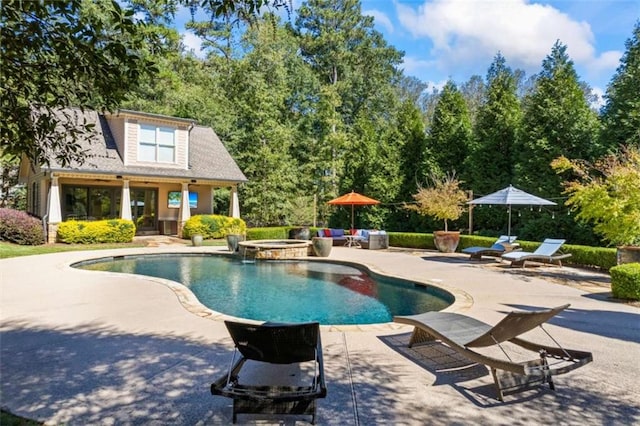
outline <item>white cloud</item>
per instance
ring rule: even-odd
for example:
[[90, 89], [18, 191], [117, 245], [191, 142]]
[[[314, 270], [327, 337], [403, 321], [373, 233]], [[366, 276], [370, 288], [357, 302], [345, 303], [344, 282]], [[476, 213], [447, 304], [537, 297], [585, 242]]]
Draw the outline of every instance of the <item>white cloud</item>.
[[572, 60], [577, 64], [596, 67], [600, 71], [615, 69], [617, 52], [608, 52], [596, 57], [593, 31], [588, 23], [575, 20], [551, 6], [531, 3], [526, 0], [471, 1], [467, 0], [434, 0], [425, 2], [416, 9], [396, 2], [396, 9], [399, 20], [405, 29], [416, 38], [429, 38], [434, 45], [431, 54], [439, 59], [439, 68], [445, 71], [465, 65], [472, 61], [481, 59], [488, 64], [499, 50], [512, 67], [522, 68], [529, 72], [537, 72], [544, 57], [549, 54], [554, 43], [558, 40], [567, 46], [567, 52]]
[[621, 57], [624, 54], [620, 51], [607, 51], [602, 53], [597, 57], [592, 58], [592, 59], [588, 65], [596, 71], [606, 71], [615, 70], [619, 66]]
[[416, 75], [420, 74], [420, 71], [426, 70], [434, 66], [434, 61], [418, 59], [412, 56], [405, 56], [401, 67], [404, 71], [406, 75]]
[[384, 13], [377, 10], [373, 9], [371, 10], [363, 11], [362, 14], [368, 16], [372, 16], [374, 19], [376, 24], [382, 25], [386, 29], [389, 34], [392, 34], [394, 30], [394, 26], [388, 16]]
[[191, 51], [197, 57], [201, 58], [205, 58], [206, 56], [205, 52], [201, 49], [202, 41], [198, 36], [189, 31], [181, 32], [182, 41], [187, 51]]

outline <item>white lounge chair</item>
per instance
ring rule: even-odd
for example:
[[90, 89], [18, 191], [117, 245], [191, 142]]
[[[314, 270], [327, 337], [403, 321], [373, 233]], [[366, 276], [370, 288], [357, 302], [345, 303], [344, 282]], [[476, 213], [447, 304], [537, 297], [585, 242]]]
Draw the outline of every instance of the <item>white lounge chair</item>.
[[562, 266], [562, 259], [565, 259], [571, 256], [571, 254], [559, 254], [558, 252], [565, 241], [564, 239], [545, 239], [541, 245], [533, 252], [517, 251], [506, 253], [502, 255], [502, 259], [511, 261], [511, 266], [520, 266], [524, 267], [526, 261], [533, 261], [543, 263], [556, 264], [554, 265]]

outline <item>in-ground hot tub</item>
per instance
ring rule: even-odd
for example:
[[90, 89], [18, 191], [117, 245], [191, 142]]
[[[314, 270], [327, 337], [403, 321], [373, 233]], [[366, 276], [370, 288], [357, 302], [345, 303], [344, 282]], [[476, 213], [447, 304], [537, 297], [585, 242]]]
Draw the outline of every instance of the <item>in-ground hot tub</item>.
[[308, 256], [313, 242], [305, 240], [286, 239], [284, 240], [261, 240], [245, 241], [239, 242], [239, 255], [246, 259], [255, 259], [274, 260], [298, 258]]

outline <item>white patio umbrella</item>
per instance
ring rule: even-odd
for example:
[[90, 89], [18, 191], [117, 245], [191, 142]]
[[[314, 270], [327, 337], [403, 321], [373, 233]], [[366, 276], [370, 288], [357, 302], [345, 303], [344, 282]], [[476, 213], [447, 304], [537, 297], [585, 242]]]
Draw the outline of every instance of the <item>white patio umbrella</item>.
[[493, 193], [468, 202], [466, 204], [475, 205], [507, 205], [509, 221], [508, 226], [508, 236], [510, 236], [511, 230], [511, 205], [556, 205], [556, 203], [531, 194], [509, 185], [508, 187]]

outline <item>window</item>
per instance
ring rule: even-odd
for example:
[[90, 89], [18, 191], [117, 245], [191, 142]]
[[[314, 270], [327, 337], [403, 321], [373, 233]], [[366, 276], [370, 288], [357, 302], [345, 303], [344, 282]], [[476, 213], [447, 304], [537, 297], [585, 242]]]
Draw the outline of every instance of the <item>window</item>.
[[63, 220], [98, 220], [116, 218], [120, 217], [120, 204], [122, 188], [116, 187], [91, 187], [71, 186], [65, 185], [63, 188]]
[[35, 182], [32, 183], [31, 204], [31, 213], [35, 215], [39, 216], [41, 215], [40, 208], [40, 187], [39, 183]]
[[141, 124], [139, 130], [138, 161], [152, 162], [175, 163], [175, 128], [163, 127]]

